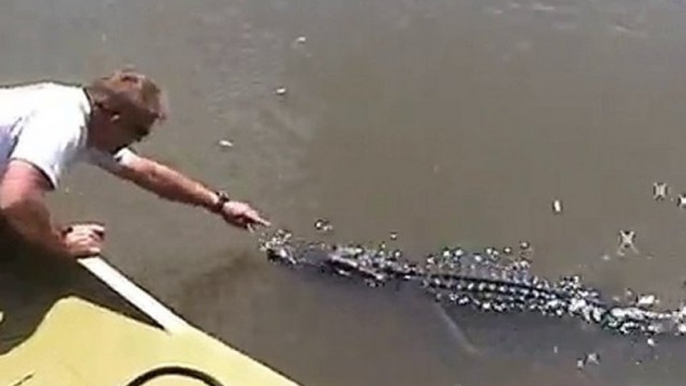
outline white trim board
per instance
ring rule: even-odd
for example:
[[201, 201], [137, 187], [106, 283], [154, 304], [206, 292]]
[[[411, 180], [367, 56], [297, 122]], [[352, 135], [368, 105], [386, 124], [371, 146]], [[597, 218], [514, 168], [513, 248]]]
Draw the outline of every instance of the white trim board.
[[141, 311], [146, 314], [170, 333], [179, 333], [191, 329], [189, 324], [140, 287], [134, 283], [100, 257], [79, 258], [78, 262], [95, 276]]

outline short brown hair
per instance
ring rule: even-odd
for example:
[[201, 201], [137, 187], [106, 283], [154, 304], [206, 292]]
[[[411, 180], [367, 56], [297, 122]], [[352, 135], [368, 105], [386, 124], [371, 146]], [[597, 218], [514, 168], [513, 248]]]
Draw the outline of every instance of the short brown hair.
[[150, 78], [130, 68], [126, 68], [114, 72], [108, 76], [97, 79], [85, 87], [94, 105], [113, 111], [133, 110], [152, 122], [165, 120], [168, 115], [166, 96], [157, 84]]

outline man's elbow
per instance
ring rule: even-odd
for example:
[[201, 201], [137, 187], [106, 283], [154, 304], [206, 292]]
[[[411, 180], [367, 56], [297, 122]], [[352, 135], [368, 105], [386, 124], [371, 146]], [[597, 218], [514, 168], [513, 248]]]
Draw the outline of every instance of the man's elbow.
[[28, 188], [19, 184], [10, 184], [4, 183], [0, 188], [0, 211], [6, 211], [29, 206], [38, 201], [42, 200], [43, 193], [40, 188]]
[[20, 160], [12, 160], [7, 168], [0, 184], [0, 210], [4, 211], [8, 209], [30, 205], [37, 202], [41, 202], [45, 193], [53, 189], [53, 187], [48, 178], [37, 168], [31, 164]]
[[27, 206], [29, 200], [24, 196], [16, 196], [4, 195], [0, 194], [0, 212], [4, 215], [8, 215], [14, 213], [19, 209]]
[[112, 171], [113, 174], [122, 179], [138, 184], [144, 183], [149, 177], [149, 176], [153, 171], [153, 162], [132, 152], [129, 156], [120, 163], [118, 168]]
[[31, 218], [36, 215], [39, 211], [34, 200], [29, 197], [14, 197], [7, 199], [9, 198], [0, 198], [0, 214], [5, 219], [13, 223]]

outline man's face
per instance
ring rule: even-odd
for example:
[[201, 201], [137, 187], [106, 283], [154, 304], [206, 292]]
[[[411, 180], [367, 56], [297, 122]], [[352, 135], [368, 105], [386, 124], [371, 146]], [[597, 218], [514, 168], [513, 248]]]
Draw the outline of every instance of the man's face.
[[102, 124], [99, 130], [100, 140], [98, 141], [98, 147], [105, 151], [113, 153], [122, 148], [141, 141], [150, 134], [154, 120], [143, 116], [136, 111], [113, 111], [101, 109], [104, 116], [102, 120]]

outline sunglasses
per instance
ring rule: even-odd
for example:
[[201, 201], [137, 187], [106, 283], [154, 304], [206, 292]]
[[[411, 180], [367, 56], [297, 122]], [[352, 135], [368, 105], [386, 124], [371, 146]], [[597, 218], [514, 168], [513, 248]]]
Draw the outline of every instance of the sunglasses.
[[[136, 141], [139, 141], [150, 135], [151, 125], [147, 125], [135, 122], [128, 122], [126, 123], [120, 122], [124, 129], [134, 137]], [[108, 108], [102, 105], [99, 105], [100, 109], [106, 112], [111, 116], [117, 115], [121, 118], [123, 116], [121, 112], [113, 109]], [[131, 121], [131, 118], [127, 116], [127, 120]]]
[[128, 131], [135, 137], [137, 141], [139, 141], [150, 135], [150, 127], [146, 125], [138, 124], [130, 124], [132, 125], [127, 125], [125, 126], [127, 131]]

